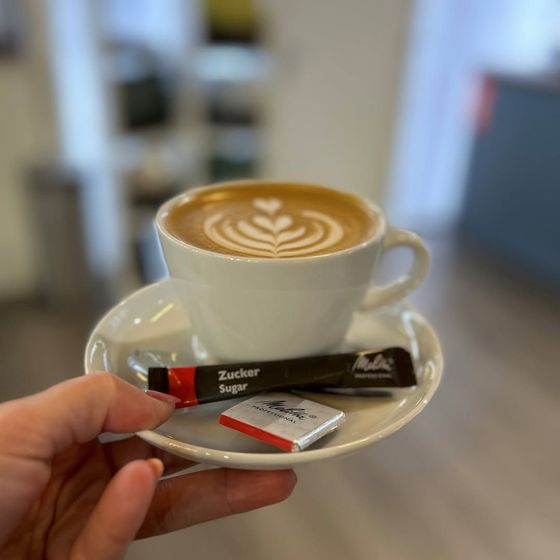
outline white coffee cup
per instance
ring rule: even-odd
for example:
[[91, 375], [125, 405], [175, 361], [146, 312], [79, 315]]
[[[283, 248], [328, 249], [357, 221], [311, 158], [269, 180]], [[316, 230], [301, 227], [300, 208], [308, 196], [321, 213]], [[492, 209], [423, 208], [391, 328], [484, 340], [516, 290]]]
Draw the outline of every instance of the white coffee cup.
[[[228, 255], [196, 247], [171, 235], [165, 227], [165, 219], [172, 207], [197, 191], [191, 190], [166, 202], [157, 213], [156, 225], [165, 260], [171, 276], [183, 282], [176, 282], [178, 299], [188, 312], [198, 343], [213, 359], [224, 361], [269, 360], [320, 354], [335, 350], [343, 340], [354, 312], [358, 310], [370, 310], [402, 299], [416, 288], [427, 274], [430, 260], [428, 249], [419, 236], [409, 231], [388, 226], [383, 211], [371, 201], [360, 199], [376, 217], [378, 226], [371, 238], [351, 248], [332, 253], [312, 256], [274, 259]], [[371, 285], [371, 277], [383, 252], [398, 246], [405, 246], [412, 250], [414, 259], [409, 271], [388, 285], [378, 286]], [[236, 183], [223, 183], [220, 187], [235, 188]]]

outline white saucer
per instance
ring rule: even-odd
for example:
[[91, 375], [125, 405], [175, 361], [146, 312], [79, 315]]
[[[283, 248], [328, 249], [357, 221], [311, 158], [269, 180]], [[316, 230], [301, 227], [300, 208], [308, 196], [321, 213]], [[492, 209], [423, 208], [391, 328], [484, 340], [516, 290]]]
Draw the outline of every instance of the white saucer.
[[[413, 353], [419, 383], [417, 387], [399, 390], [393, 397], [351, 396], [309, 392], [308, 397], [346, 412], [346, 423], [340, 428], [300, 453], [286, 453], [220, 425], [218, 421], [218, 414], [236, 403], [239, 399], [203, 405], [178, 413], [156, 430], [139, 432], [138, 436], [158, 447], [200, 463], [250, 469], [282, 469], [354, 452], [395, 432], [415, 417], [429, 402], [437, 389], [442, 375], [443, 359], [438, 337], [425, 319], [408, 305], [402, 304], [381, 309], [375, 313], [356, 313], [344, 344], [344, 351], [401, 345]], [[168, 279], [142, 288], [125, 299], [106, 314], [94, 328], [85, 350], [85, 372], [109, 371], [142, 388], [146, 387], [144, 375], [129, 368], [126, 359], [133, 350], [140, 348], [177, 351], [190, 363], [196, 363], [191, 346], [191, 326], [188, 316], [178, 303], [171, 288], [173, 280]]]

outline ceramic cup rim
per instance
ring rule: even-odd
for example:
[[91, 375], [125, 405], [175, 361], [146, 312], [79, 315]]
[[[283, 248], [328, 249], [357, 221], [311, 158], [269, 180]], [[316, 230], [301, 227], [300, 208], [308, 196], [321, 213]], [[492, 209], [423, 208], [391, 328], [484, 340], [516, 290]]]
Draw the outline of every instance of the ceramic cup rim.
[[[259, 179], [224, 181], [189, 189], [172, 197], [161, 205], [156, 213], [155, 222], [159, 235], [174, 245], [197, 254], [225, 261], [231, 261], [252, 263], [281, 264], [324, 261], [338, 257], [355, 253], [381, 241], [387, 230], [387, 223], [384, 211], [376, 203], [357, 195], [314, 183]], [[364, 241], [345, 249], [322, 254], [274, 259], [263, 257], [253, 257], [220, 253], [198, 247], [174, 236], [165, 227], [164, 220], [170, 209], [182, 199], [209, 190], [220, 188], [232, 188], [258, 184], [275, 186], [286, 185], [317, 188], [328, 191], [345, 195], [368, 207], [376, 216], [378, 220], [378, 226], [374, 233]]]

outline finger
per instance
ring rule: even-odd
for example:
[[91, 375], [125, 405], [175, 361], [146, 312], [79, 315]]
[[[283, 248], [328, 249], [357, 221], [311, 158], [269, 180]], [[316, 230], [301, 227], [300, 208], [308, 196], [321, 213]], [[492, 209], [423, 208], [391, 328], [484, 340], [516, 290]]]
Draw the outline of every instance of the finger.
[[251, 510], [279, 502], [287, 498], [292, 492], [297, 480], [295, 473], [291, 470], [279, 471], [250, 471], [230, 469], [214, 469], [160, 481], [144, 523], [137, 536], [141, 538], [165, 533], [221, 517]]
[[169, 474], [174, 471], [189, 468], [197, 464], [181, 457], [164, 451], [146, 442], [138, 437], [135, 436], [127, 439], [103, 444], [103, 449], [108, 461], [114, 472], [118, 471], [121, 467], [133, 460], [140, 459], [147, 459], [153, 457], [160, 459], [165, 467], [165, 474]]
[[119, 560], [124, 556], [126, 549], [135, 536], [145, 516], [153, 496], [158, 481], [164, 468], [161, 462], [156, 459], [151, 459], [147, 461], [135, 461], [128, 464], [115, 475], [105, 490], [89, 519], [84, 529], [74, 544], [70, 558], [84, 560]]
[[147, 395], [142, 391], [117, 377], [106, 373], [98, 373], [76, 378], [56, 385], [41, 393], [9, 403], [0, 409], [0, 448], [4, 445], [8, 446], [12, 454], [26, 457], [31, 453], [34, 458], [48, 460], [58, 452], [76, 443], [82, 443], [93, 439], [99, 434], [105, 431], [120, 433], [132, 432], [155, 427], [167, 419], [174, 409], [174, 405]]

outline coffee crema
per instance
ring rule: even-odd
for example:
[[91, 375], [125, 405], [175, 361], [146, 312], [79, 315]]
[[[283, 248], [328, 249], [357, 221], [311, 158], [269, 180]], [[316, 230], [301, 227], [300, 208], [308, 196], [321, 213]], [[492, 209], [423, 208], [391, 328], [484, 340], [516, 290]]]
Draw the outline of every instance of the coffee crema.
[[373, 236], [378, 226], [378, 217], [356, 197], [319, 186], [298, 184], [248, 182], [216, 186], [198, 190], [186, 195], [179, 203], [170, 209], [164, 220], [167, 231], [179, 240], [203, 249], [228, 255], [264, 258], [288, 258], [314, 256], [340, 251], [358, 245]]

